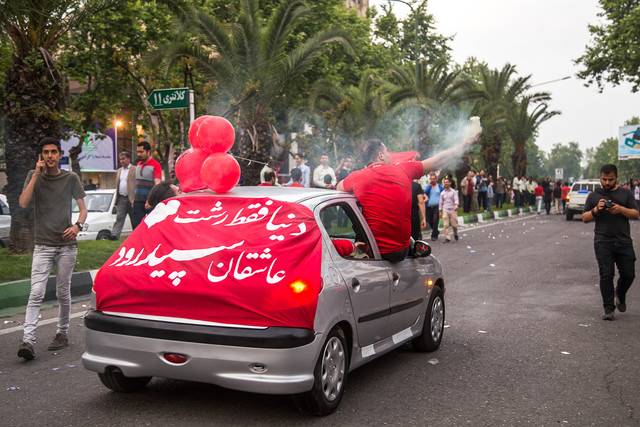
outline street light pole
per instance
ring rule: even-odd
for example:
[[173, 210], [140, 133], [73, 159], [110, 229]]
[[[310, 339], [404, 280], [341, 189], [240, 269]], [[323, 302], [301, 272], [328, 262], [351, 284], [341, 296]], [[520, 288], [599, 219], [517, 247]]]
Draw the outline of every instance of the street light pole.
[[566, 76], [564, 77], [547, 81], [535, 84], [530, 86], [531, 88], [548, 84], [566, 80], [571, 79], [572, 76]]

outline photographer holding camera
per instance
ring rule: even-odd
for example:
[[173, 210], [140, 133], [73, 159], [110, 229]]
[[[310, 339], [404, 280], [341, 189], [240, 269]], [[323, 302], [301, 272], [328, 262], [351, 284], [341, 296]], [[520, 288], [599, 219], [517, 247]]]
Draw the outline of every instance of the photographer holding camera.
[[[604, 308], [603, 320], [614, 320], [614, 313], [616, 306], [619, 312], [626, 312], [626, 294], [634, 279], [635, 273], [635, 256], [630, 231], [629, 219], [638, 219], [640, 216], [632, 192], [617, 185], [617, 167], [612, 164], [606, 164], [600, 168], [600, 180], [602, 187], [595, 190], [587, 198], [582, 219], [585, 224], [595, 219], [594, 248], [599, 269], [600, 281], [600, 287]], [[614, 265], [618, 267], [619, 277], [617, 285], [614, 291]]]

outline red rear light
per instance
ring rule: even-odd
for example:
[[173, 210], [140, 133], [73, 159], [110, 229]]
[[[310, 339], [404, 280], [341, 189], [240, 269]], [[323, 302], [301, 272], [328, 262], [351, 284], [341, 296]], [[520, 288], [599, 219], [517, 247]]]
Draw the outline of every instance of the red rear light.
[[304, 282], [300, 281], [296, 281], [292, 283], [291, 282], [290, 287], [294, 293], [298, 294], [303, 292], [307, 287], [307, 286]]
[[163, 356], [165, 360], [171, 363], [176, 364], [183, 364], [187, 362], [188, 358], [187, 356], [182, 354], [176, 353], [164, 353]]

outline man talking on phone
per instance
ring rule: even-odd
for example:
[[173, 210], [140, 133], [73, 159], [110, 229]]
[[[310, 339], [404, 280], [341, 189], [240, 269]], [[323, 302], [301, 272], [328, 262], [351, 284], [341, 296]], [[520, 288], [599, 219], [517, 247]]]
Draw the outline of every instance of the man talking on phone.
[[[23, 340], [18, 349], [18, 356], [31, 361], [35, 356], [36, 331], [40, 309], [44, 296], [49, 275], [54, 266], [57, 267], [56, 290], [59, 307], [59, 313], [56, 335], [47, 350], [54, 351], [68, 346], [68, 335], [71, 303], [70, 284], [77, 254], [76, 237], [82, 229], [87, 216], [87, 211], [84, 200], [85, 194], [79, 178], [75, 173], [59, 169], [61, 150], [59, 139], [46, 137], [40, 141], [40, 154], [34, 170], [28, 173], [23, 190], [19, 198], [19, 205], [23, 208], [34, 207], [34, 248], [31, 273], [31, 288], [25, 318]], [[76, 201], [79, 208], [79, 218], [75, 224], [71, 224], [71, 207], [72, 199]]]
[[[595, 220], [594, 249], [599, 268], [600, 286], [604, 309], [603, 320], [615, 320], [614, 314], [616, 307], [620, 313], [626, 311], [626, 294], [635, 277], [635, 256], [630, 231], [629, 219], [638, 219], [640, 215], [631, 192], [618, 185], [617, 180], [617, 167], [612, 164], [605, 164], [600, 171], [601, 187], [590, 193], [586, 201], [582, 219], [585, 223]], [[619, 277], [616, 288], [613, 283], [615, 269], [614, 264], [618, 269]]]

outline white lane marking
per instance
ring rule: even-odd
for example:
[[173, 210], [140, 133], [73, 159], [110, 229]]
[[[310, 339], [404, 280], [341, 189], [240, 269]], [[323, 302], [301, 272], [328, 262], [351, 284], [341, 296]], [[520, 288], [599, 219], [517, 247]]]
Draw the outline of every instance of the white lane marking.
[[525, 215], [525, 216], [518, 218], [510, 220], [497, 222], [493, 223], [489, 223], [484, 225], [478, 226], [472, 227], [474, 226], [464, 227], [466, 228], [459, 230], [462, 231], [467, 232], [486, 228], [498, 225], [502, 225], [529, 219], [533, 215]]
[[[24, 326], [17, 326], [9, 328], [0, 330], [0, 335], [3, 335], [15, 332], [22, 331]], [[59, 320], [56, 316], [55, 318], [46, 319], [38, 322], [38, 326], [48, 325], [49, 324], [55, 323]], [[70, 319], [78, 318], [82, 316], [86, 313], [86, 309], [85, 311], [73, 313], [70, 315]]]

